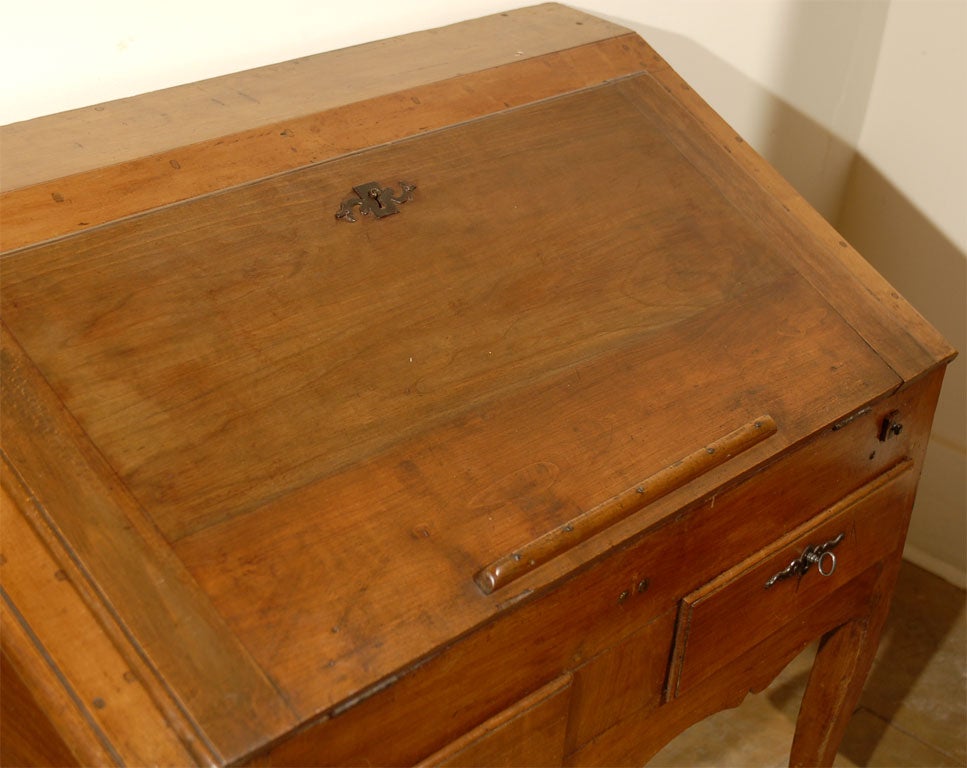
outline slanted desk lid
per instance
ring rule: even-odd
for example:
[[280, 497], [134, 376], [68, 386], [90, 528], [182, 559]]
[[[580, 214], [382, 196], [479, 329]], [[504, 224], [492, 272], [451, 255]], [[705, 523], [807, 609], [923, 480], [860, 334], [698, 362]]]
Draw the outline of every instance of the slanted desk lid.
[[[279, 728], [335, 707], [486, 620], [514, 597], [559, 578], [617, 540], [612, 529], [550, 553], [503, 586], [474, 576], [604, 504], [609, 514], [654, 522], [627, 494], [657, 476], [686, 493], [712, 488], [899, 385], [900, 379], [801, 274], [795, 248], [775, 235], [781, 207], [732, 167], [728, 158], [648, 75], [640, 75], [263, 180], [12, 254], [4, 260], [3, 305], [6, 325], [98, 455], [156, 531], [143, 534], [162, 554], [157, 567], [191, 575], [251, 660], [282, 692], [292, 715], [278, 715]], [[402, 194], [401, 181], [416, 188], [393, 216], [337, 216], [345, 201], [369, 181]], [[79, 550], [97, 550], [96, 514], [86, 507], [69, 511]], [[107, 556], [96, 575], [109, 599], [121, 578]], [[114, 606], [137, 637], [140, 606]], [[663, 476], [682, 458], [699, 462], [691, 475]], [[724, 463], [699, 461], [716, 444], [733, 451]]]

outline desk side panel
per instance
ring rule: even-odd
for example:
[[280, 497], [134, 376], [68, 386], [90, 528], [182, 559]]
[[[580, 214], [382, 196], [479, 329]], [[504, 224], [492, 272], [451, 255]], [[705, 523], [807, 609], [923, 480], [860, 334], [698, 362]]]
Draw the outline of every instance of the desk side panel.
[[197, 735], [220, 762], [235, 759], [295, 725], [293, 716], [280, 696], [218, 616], [185, 569], [100, 454], [33, 365], [14, 338], [3, 325], [0, 367], [4, 385], [0, 399], [3, 423], [3, 453], [25, 495], [55, 542], [74, 564], [117, 633], [156, 675], [156, 685], [197, 726]]
[[[35, 526], [44, 527], [31, 513], [32, 501], [4, 464], [0, 497], [3, 525], [0, 558], [3, 580], [3, 680], [4, 713], [2, 722], [3, 765], [186, 765], [212, 763], [212, 757], [177, 710], [163, 696], [155, 697], [150, 674], [135, 654], [123, 655], [124, 643], [116, 644], [84, 597], [85, 591], [71, 562], [59, 563], [52, 549], [45, 545]], [[19, 694], [19, 700], [8, 705], [8, 697]]]

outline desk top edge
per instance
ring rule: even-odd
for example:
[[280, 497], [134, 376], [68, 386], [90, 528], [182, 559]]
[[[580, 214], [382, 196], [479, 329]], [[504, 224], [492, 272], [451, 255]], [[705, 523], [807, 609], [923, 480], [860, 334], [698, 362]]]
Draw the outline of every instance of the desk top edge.
[[426, 30], [316, 54], [1, 126], [0, 190], [8, 192], [66, 176], [135, 160], [176, 148], [383, 96], [396, 92], [630, 34], [629, 29], [556, 3], [544, 3]]

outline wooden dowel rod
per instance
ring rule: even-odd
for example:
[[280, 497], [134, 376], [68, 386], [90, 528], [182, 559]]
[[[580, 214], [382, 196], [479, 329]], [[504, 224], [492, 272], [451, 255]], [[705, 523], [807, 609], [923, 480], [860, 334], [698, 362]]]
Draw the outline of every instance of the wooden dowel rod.
[[485, 567], [476, 574], [473, 580], [485, 594], [490, 594], [595, 535], [752, 447], [777, 432], [777, 425], [770, 416], [762, 416], [666, 467], [634, 486], [623, 491]]

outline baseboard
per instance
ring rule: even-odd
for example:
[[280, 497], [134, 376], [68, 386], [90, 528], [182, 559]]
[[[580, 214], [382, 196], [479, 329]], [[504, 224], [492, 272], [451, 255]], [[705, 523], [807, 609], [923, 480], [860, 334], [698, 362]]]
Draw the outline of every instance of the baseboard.
[[967, 589], [967, 572], [941, 560], [908, 543], [904, 549], [903, 557], [910, 562], [947, 581], [960, 589]]

